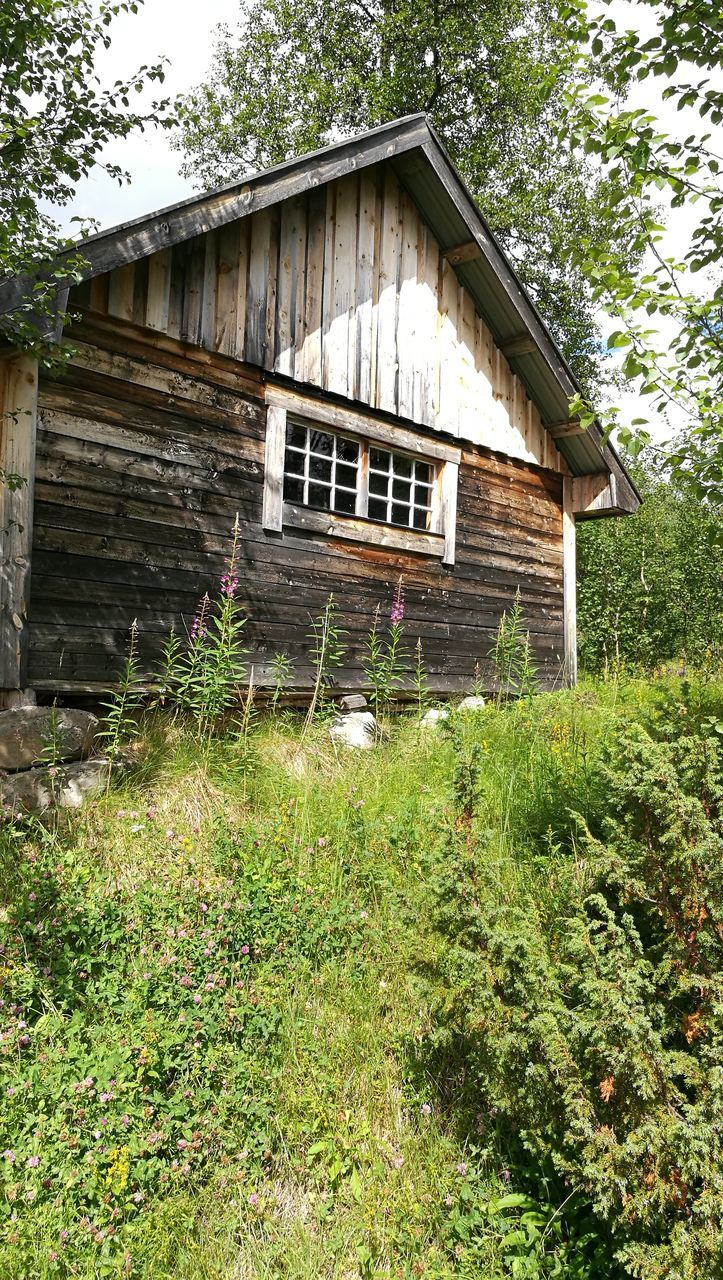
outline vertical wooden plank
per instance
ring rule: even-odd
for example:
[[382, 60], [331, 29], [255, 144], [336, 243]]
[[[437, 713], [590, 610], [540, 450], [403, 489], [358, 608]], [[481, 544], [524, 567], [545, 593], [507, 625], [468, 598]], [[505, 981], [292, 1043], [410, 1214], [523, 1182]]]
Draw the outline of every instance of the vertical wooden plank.
[[283, 477], [286, 429], [286, 409], [272, 404], [266, 411], [265, 468], [262, 507], [262, 523], [264, 530], [272, 532], [281, 532], [283, 517]]
[[309, 193], [307, 208], [307, 235], [304, 310], [305, 318], [303, 352], [297, 376], [301, 380], [320, 386], [322, 374], [322, 331], [323, 285], [326, 230], [326, 211], [327, 197], [325, 188], [316, 188]]
[[437, 338], [440, 372], [439, 409], [436, 425], [438, 429], [459, 435], [458, 357], [457, 336], [458, 282], [453, 269], [446, 260], [440, 258], [440, 271], [438, 291], [440, 315]]
[[208, 350], [213, 350], [215, 345], [216, 311], [218, 272], [218, 232], [214, 229], [204, 235], [205, 246], [201, 313], [201, 345]]
[[396, 327], [400, 258], [399, 189], [393, 174], [388, 168], [384, 172], [384, 188], [379, 266], [379, 297], [377, 307], [377, 369], [375, 407], [392, 412], [397, 412], [397, 364]]
[[146, 314], [146, 325], [150, 328], [163, 332], [167, 332], [169, 315], [171, 266], [171, 250], [167, 248], [150, 256], [148, 263], [148, 288]]
[[458, 354], [459, 376], [458, 388], [459, 400], [459, 433], [471, 438], [478, 424], [477, 380], [475, 358], [475, 328], [476, 314], [471, 296], [460, 283], [458, 298]]
[[276, 296], [276, 331], [274, 368], [277, 372], [294, 377], [296, 366], [297, 297], [300, 269], [303, 274], [302, 247], [305, 242], [304, 201], [295, 197], [284, 202], [281, 207], [278, 273]]
[[2, 536], [2, 553], [0, 557], [0, 706], [11, 702], [2, 692], [24, 688], [26, 677], [28, 642], [28, 613], [32, 547], [34, 482], [37, 415], [38, 362], [26, 355], [17, 355], [0, 358], [0, 468], [6, 473], [22, 477], [24, 483], [14, 490], [4, 483], [0, 484], [0, 532]]
[[280, 231], [280, 207], [276, 205], [270, 208], [270, 230], [264, 341], [263, 366], [268, 370], [273, 370], [276, 353], [276, 313]]
[[401, 245], [396, 344], [398, 368], [397, 379], [397, 399], [399, 415], [410, 419], [414, 417], [414, 376], [418, 358], [417, 319], [417, 282], [419, 221], [416, 208], [408, 195], [403, 191], [400, 196], [401, 230]]
[[366, 170], [360, 174], [358, 224], [358, 235], [355, 290], [356, 298], [356, 332], [355, 336], [356, 354], [352, 393], [354, 398], [368, 404], [372, 402], [372, 363], [374, 316], [374, 292], [377, 190], [375, 172]]
[[188, 254], [188, 242], [174, 245], [171, 250], [171, 258], [169, 300], [168, 333], [172, 337], [180, 339], [181, 335], [183, 304], [185, 289], [186, 265]]
[[292, 376], [299, 378], [303, 377], [304, 359], [304, 350], [306, 335], [306, 319], [305, 304], [307, 263], [306, 259], [307, 245], [307, 196], [299, 196], [295, 202], [296, 208], [296, 222], [295, 233], [292, 245], [292, 275], [293, 279], [292, 300], [292, 343], [293, 351]]
[[577, 680], [576, 584], [576, 531], [573, 496], [573, 478], [566, 475], [563, 479], [562, 533], [563, 545], [563, 593], [564, 615], [564, 676], [567, 684], [574, 685]]
[[416, 312], [416, 350], [413, 368], [413, 420], [434, 428], [437, 408], [438, 382], [436, 351], [437, 337], [437, 315], [438, 247], [430, 230], [420, 220], [418, 236], [417, 285], [415, 308]]
[[251, 218], [247, 217], [239, 223], [238, 238], [238, 258], [236, 312], [236, 329], [235, 342], [230, 353], [240, 360], [244, 359], [245, 340], [247, 321], [249, 265], [251, 230]]
[[118, 318], [130, 321], [133, 319], [133, 310], [135, 263], [131, 263], [125, 266], [114, 269], [110, 274], [109, 284], [108, 313]]
[[213, 346], [217, 351], [230, 356], [236, 356], [239, 254], [240, 228], [244, 223], [233, 222], [219, 229], [218, 238], [216, 297]]
[[133, 311], [132, 318], [134, 324], [144, 327], [146, 323], [148, 284], [148, 257], [136, 261], [135, 266], [133, 301]]
[[443, 564], [454, 565], [455, 561], [456, 545], [457, 502], [459, 467], [457, 463], [449, 461], [443, 464], [441, 469], [440, 502], [440, 526], [439, 531], [443, 533], [445, 540], [443, 560]]
[[269, 272], [269, 259], [271, 239], [271, 217], [270, 210], [264, 209], [252, 215], [251, 222], [247, 294], [245, 348], [243, 358], [250, 363], [263, 366], [264, 360], [267, 292]]
[[201, 332], [204, 277], [206, 254], [206, 241], [204, 236], [197, 236], [189, 243], [187, 255], [181, 319], [181, 339], [195, 345], [201, 345]]
[[103, 314], [107, 314], [108, 310], [109, 296], [109, 274], [107, 272], [95, 277], [90, 282], [90, 299], [89, 303], [91, 310]]
[[352, 394], [349, 388], [349, 373], [355, 366], [355, 326], [349, 323], [353, 313], [357, 241], [357, 204], [358, 176], [352, 173], [329, 186], [331, 207], [327, 203], [327, 229], [325, 254], [323, 318], [323, 354], [322, 361], [323, 385], [326, 390], [345, 396]]

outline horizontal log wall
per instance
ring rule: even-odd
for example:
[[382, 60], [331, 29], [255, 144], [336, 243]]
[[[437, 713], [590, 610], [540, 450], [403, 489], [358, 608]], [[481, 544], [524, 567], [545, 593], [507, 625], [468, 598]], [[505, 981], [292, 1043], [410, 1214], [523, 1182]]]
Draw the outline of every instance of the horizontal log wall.
[[563, 460], [517, 376], [512, 371], [413, 202], [387, 166], [355, 173], [89, 281], [72, 294], [71, 300], [94, 311], [148, 327], [263, 368], [554, 471], [567, 471]]
[[288, 531], [281, 538], [264, 534], [261, 524], [265, 412], [263, 383], [231, 361], [159, 336], [152, 347], [139, 329], [99, 323], [72, 334], [77, 354], [63, 374], [43, 374], [39, 400], [31, 613], [30, 681], [38, 689], [95, 690], [113, 682], [133, 618], [139, 619], [141, 656], [149, 671], [168, 630], [189, 628], [200, 596], [215, 584], [223, 571], [235, 515], [241, 520], [240, 595], [247, 614], [249, 657], [259, 681], [275, 653], [284, 651], [297, 661], [297, 681], [309, 682], [305, 642], [311, 620], [333, 590], [350, 644], [338, 683], [352, 689], [362, 684], [362, 647], [378, 602], [387, 613], [398, 576], [404, 576], [409, 644], [420, 635], [433, 689], [441, 693], [469, 687], [477, 661], [488, 672], [487, 656], [501, 615], [519, 587], [537, 657], [548, 684], [559, 678], [563, 655], [561, 477], [469, 446], [463, 452], [459, 487], [456, 564], [452, 569], [418, 556]]

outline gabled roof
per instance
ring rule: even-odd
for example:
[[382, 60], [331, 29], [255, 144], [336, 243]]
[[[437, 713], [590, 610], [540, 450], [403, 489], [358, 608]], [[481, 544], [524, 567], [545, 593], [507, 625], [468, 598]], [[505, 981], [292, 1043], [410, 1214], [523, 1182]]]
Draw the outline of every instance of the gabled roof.
[[[596, 423], [583, 432], [569, 422], [569, 402], [581, 388], [425, 114], [416, 114], [387, 124], [242, 179], [101, 232], [81, 242], [77, 248], [87, 262], [82, 278], [94, 277], [309, 190], [354, 171], [384, 161], [391, 165], [400, 184], [407, 190], [490, 329], [512, 369], [517, 373], [574, 475], [585, 475], [607, 470], [617, 478], [618, 510], [634, 512], [641, 498], [612, 445], [604, 443], [602, 430]], [[18, 279], [0, 283], [0, 314], [16, 306], [28, 283]]]

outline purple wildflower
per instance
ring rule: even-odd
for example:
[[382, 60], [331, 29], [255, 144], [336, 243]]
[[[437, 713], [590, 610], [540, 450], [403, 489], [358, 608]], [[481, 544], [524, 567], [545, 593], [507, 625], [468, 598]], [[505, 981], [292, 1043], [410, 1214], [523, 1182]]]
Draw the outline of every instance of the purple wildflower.
[[402, 622], [404, 615], [404, 597], [402, 583], [402, 578], [400, 577], [394, 596], [392, 606], [390, 618], [392, 625], [396, 625]]

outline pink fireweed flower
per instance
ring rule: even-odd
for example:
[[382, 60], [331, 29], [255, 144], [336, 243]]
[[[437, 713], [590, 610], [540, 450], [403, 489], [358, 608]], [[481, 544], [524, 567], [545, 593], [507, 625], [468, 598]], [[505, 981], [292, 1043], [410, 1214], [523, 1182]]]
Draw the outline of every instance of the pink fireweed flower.
[[402, 579], [400, 578], [395, 592], [391, 610], [390, 618], [392, 625], [400, 624], [404, 617], [404, 597], [402, 585]]
[[191, 628], [191, 640], [194, 641], [202, 639], [207, 635], [207, 618], [210, 605], [210, 599], [207, 592], [200, 602], [198, 609]]
[[239, 584], [238, 579], [231, 571], [222, 576], [220, 583], [221, 594], [225, 596], [230, 600], [234, 599]]

